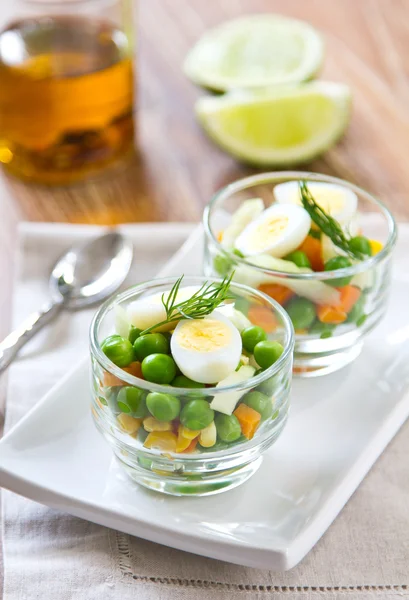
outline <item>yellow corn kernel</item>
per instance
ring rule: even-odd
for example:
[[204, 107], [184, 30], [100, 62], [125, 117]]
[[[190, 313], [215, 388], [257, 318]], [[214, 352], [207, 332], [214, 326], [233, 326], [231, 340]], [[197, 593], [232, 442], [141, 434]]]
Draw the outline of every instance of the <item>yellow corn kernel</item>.
[[194, 439], [200, 435], [201, 431], [202, 430], [192, 430], [187, 428], [182, 425], [179, 425], [178, 431], [178, 435], [191, 441], [193, 439]]
[[176, 452], [183, 452], [188, 448], [191, 443], [192, 440], [184, 437], [179, 434], [177, 440], [176, 448]]
[[383, 248], [383, 244], [380, 242], [379, 241], [370, 239], [369, 242], [372, 253], [372, 255], [375, 255], [380, 252]]
[[156, 419], [152, 416], [143, 419], [143, 426], [146, 431], [151, 432], [164, 432], [169, 431], [173, 428], [170, 422], [160, 421]]
[[156, 449], [161, 450], [167, 452], [176, 452], [177, 438], [176, 434], [170, 431], [155, 431], [148, 434], [143, 447]]
[[203, 447], [208, 448], [214, 446], [216, 442], [217, 435], [216, 426], [213, 420], [208, 426], [201, 431], [199, 438], [199, 442]]
[[121, 428], [127, 433], [131, 435], [136, 433], [139, 429], [142, 423], [142, 419], [133, 417], [125, 413], [121, 413], [117, 418], [117, 420]]

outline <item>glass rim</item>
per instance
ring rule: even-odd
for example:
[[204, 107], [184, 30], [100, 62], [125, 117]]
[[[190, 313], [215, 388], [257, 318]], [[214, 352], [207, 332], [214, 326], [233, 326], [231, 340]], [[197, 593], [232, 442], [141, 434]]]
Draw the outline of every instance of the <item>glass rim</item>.
[[[309, 280], [326, 280], [355, 275], [373, 268], [384, 260], [390, 255], [397, 240], [397, 224], [392, 214], [383, 202], [362, 188], [345, 180], [328, 175], [310, 172], [296, 171], [279, 171], [275, 172], [266, 172], [239, 179], [225, 186], [215, 193], [205, 208], [203, 215], [203, 225], [206, 237], [210, 239], [224, 256], [234, 259], [234, 263], [253, 269], [257, 272], [264, 273], [284, 279]], [[277, 271], [255, 265], [223, 247], [214, 234], [210, 225], [210, 218], [215, 205], [218, 201], [226, 199], [234, 193], [242, 191], [255, 185], [271, 183], [280, 179], [304, 179], [312, 181], [332, 183], [346, 187], [379, 207], [385, 218], [388, 226], [388, 238], [382, 250], [375, 255], [350, 266], [336, 270], [305, 273], [289, 273], [282, 271]]]
[[[105, 301], [95, 314], [90, 325], [90, 343], [91, 355], [95, 357], [103, 368], [128, 384], [138, 387], [147, 391], [153, 391], [171, 394], [188, 395], [194, 393], [206, 396], [235, 391], [247, 390], [249, 379], [233, 385], [220, 387], [185, 388], [153, 383], [131, 375], [110, 361], [102, 351], [97, 338], [98, 330], [102, 321], [109, 311], [117, 304], [132, 297], [135, 293], [148, 290], [150, 286], [156, 286], [174, 284], [178, 278], [175, 276], [146, 281], [131, 287], [126, 290], [111, 297]], [[295, 335], [292, 323], [283, 307], [264, 293], [242, 284], [231, 282], [233, 287], [242, 290], [251, 295], [263, 300], [268, 304], [280, 315], [286, 333], [287, 343], [281, 356], [272, 366], [251, 378], [252, 387], [255, 387], [280, 371], [288, 359], [292, 355], [295, 343]], [[186, 276], [183, 281], [187, 282], [195, 280], [214, 282], [222, 282], [221, 278], [198, 276]]]

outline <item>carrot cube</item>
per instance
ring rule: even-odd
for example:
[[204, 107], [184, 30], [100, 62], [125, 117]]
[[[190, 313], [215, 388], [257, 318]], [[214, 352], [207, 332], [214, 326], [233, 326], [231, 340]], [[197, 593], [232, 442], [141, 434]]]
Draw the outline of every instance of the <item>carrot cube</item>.
[[261, 420], [261, 415], [256, 411], [252, 408], [243, 403], [241, 403], [236, 409], [233, 414], [235, 415], [239, 422], [241, 427], [242, 433], [248, 440], [252, 439], [256, 431]]
[[282, 306], [294, 295], [293, 291], [283, 285], [279, 284], [261, 284], [258, 289], [278, 302]]

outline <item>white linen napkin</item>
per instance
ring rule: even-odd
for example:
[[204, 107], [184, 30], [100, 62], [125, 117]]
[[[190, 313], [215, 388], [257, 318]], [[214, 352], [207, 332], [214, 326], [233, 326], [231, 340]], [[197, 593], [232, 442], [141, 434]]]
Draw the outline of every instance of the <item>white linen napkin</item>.
[[[187, 599], [250, 600], [269, 598], [288, 600], [354, 599], [367, 600], [409, 597], [408, 572], [409, 541], [402, 526], [408, 519], [409, 474], [407, 469], [409, 450], [409, 425], [405, 426], [395, 439], [338, 518], [315, 548], [299, 566], [287, 573], [275, 573], [236, 566], [164, 547], [63, 514], [8, 492], [3, 492], [5, 577], [4, 600], [36, 599], [47, 600], [115, 600], [183, 600]], [[43, 395], [87, 351], [89, 323], [95, 308], [82, 312], [66, 313], [27, 346], [19, 359], [10, 369], [6, 429], [15, 424]], [[20, 231], [19, 259], [14, 294], [14, 319], [15, 325], [47, 299], [47, 277], [53, 263], [72, 243], [97, 234], [101, 228], [88, 226], [24, 224]], [[192, 226], [184, 224], [125, 225], [122, 229], [135, 243], [135, 261], [128, 282], [134, 283], [154, 276], [190, 233]]]

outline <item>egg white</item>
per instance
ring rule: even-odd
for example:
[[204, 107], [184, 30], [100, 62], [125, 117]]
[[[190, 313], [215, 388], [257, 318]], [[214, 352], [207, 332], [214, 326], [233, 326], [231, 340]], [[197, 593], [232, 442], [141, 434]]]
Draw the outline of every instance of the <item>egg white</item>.
[[258, 198], [245, 200], [237, 210], [235, 211], [231, 217], [231, 221], [228, 227], [224, 230], [222, 240], [222, 245], [227, 248], [233, 247], [236, 239], [247, 225], [261, 214], [265, 208], [262, 199]]
[[263, 212], [260, 216], [249, 224], [237, 238], [235, 244], [236, 249], [240, 251], [246, 257], [253, 256], [264, 253], [279, 258], [284, 256], [298, 248], [307, 236], [311, 226], [311, 219], [306, 210], [300, 206], [289, 204], [274, 204]]
[[[166, 312], [162, 302], [162, 293], [158, 293], [130, 303], [127, 308], [126, 313], [130, 324], [137, 328], [144, 330], [166, 319]], [[180, 289], [177, 295], [177, 302], [181, 302], [191, 297], [199, 288], [198, 286], [187, 286]], [[164, 325], [157, 329], [157, 331], [169, 331], [175, 327], [175, 322]], [[166, 299], [166, 297], [169, 292], [164, 294]]]
[[229, 319], [215, 310], [210, 316], [200, 320], [183, 320], [178, 323], [171, 337], [171, 353], [180, 371], [187, 377], [202, 384], [211, 384], [219, 382], [235, 371], [239, 362], [242, 350], [242, 340], [238, 330]]
[[[342, 224], [350, 223], [357, 211], [358, 199], [356, 194], [351, 190], [341, 185], [323, 182], [308, 182], [308, 188], [318, 205], [326, 212]], [[298, 181], [290, 181], [275, 186], [274, 191], [274, 195], [277, 202], [281, 204], [301, 205], [301, 201]]]
[[248, 318], [241, 312], [235, 308], [233, 303], [222, 305], [217, 308], [217, 312], [229, 319], [229, 320], [240, 332], [246, 328], [251, 326], [252, 324]]

